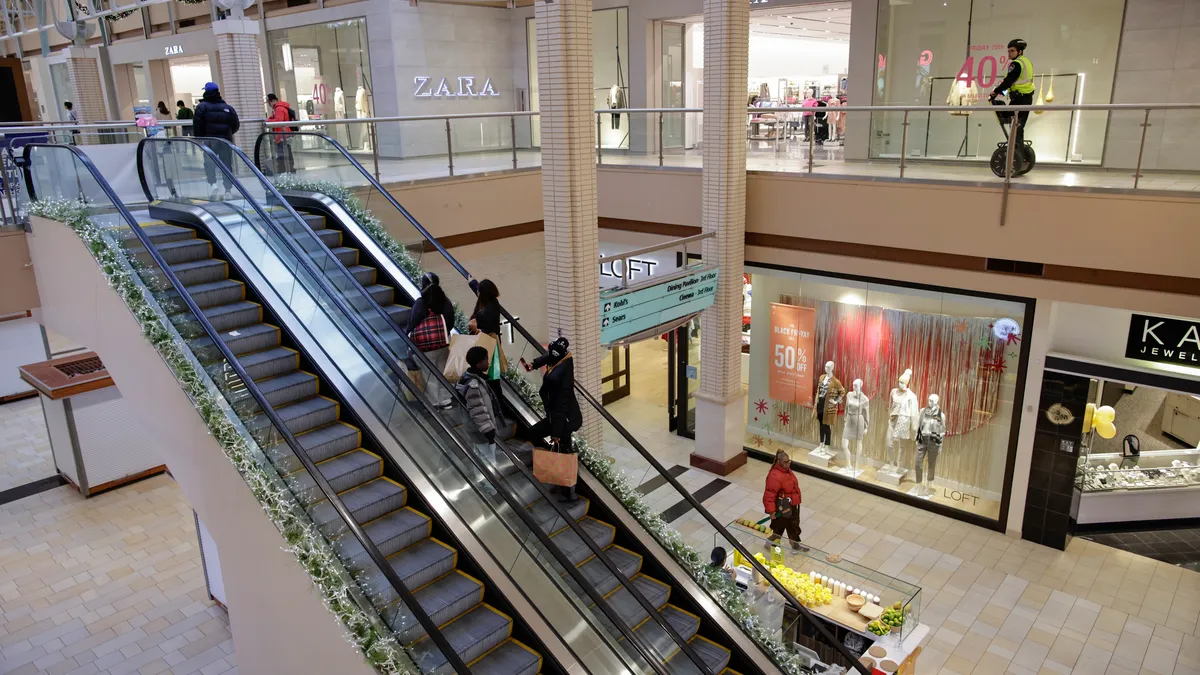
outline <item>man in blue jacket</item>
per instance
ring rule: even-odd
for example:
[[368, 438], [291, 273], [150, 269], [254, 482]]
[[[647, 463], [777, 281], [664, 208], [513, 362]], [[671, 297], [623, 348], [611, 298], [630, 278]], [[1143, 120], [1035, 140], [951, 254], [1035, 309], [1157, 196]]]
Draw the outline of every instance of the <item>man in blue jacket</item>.
[[[195, 108], [193, 122], [193, 131], [196, 138], [218, 138], [232, 143], [234, 134], [240, 129], [240, 122], [236, 110], [223, 100], [217, 84], [210, 82], [205, 84], [201, 102]], [[205, 169], [208, 182], [211, 187], [210, 199], [215, 200], [229, 196], [232, 189], [232, 183], [229, 177], [222, 173], [224, 188], [223, 193], [217, 183], [218, 168], [206, 160]], [[224, 143], [213, 143], [209, 145], [228, 168], [232, 161], [232, 148]]]

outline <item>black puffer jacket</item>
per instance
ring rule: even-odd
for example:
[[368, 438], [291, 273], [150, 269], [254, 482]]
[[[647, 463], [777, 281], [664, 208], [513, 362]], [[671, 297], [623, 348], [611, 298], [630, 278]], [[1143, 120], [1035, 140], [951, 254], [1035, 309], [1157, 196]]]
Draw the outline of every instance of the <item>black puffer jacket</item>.
[[213, 91], [206, 91], [203, 96], [202, 101], [195, 107], [193, 122], [193, 129], [195, 137], [206, 137], [221, 138], [232, 142], [234, 134], [240, 129], [240, 122], [236, 110], [222, 99], [219, 92]]
[[[570, 452], [569, 439], [571, 433], [579, 430], [582, 426], [582, 414], [574, 390], [574, 369], [572, 356], [569, 354], [556, 364], [549, 367], [539, 392], [540, 397], [551, 425], [550, 435], [563, 441], [566, 446], [562, 449]], [[551, 357], [547, 355], [536, 358], [533, 363], [534, 368], [549, 365]]]

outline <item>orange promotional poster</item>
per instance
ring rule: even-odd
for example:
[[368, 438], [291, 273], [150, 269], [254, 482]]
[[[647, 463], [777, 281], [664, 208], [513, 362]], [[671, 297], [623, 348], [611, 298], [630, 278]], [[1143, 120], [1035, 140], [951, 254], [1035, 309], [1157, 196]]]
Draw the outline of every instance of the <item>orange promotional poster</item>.
[[770, 360], [769, 397], [775, 400], [809, 407], [813, 406], [813, 371], [816, 313], [815, 309], [776, 303], [772, 303], [770, 310]]

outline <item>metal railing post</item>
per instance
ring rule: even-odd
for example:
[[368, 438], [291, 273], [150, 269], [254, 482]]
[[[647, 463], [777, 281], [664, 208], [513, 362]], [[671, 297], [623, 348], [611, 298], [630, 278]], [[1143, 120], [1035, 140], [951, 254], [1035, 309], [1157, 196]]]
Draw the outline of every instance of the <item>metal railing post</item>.
[[902, 129], [902, 142], [900, 164], [900, 177], [903, 178], [905, 173], [907, 152], [907, 140], [909, 124], [909, 111], [905, 111], [903, 114]]
[[664, 140], [663, 136], [664, 128], [664, 113], [660, 111], [658, 114], [658, 164], [661, 168], [664, 164]]
[[380, 182], [379, 148], [376, 125], [375, 121], [369, 124], [369, 130], [372, 146], [372, 155], [375, 181]]
[[1140, 180], [1143, 161], [1144, 149], [1148, 128], [1151, 126], [1149, 122], [1149, 116], [1151, 111], [1148, 107], [1145, 111], [1140, 141], [1136, 168], [1134, 176], [1134, 189], [1138, 188]]
[[449, 170], [449, 174], [452, 178], [454, 175], [454, 168], [452, 142], [451, 119], [446, 117], [445, 122], [446, 136], [448, 156]]
[[1000, 226], [1002, 227], [1006, 225], [1007, 208], [1013, 170], [1014, 152], [1017, 126], [1020, 122], [1018, 117], [1019, 113], [1013, 112], [1009, 127], [1008, 141], [1007, 144], [1004, 182], [1002, 190], [1002, 200], [1000, 212]]
[[516, 133], [516, 115], [510, 117], [510, 125], [512, 144], [512, 164], [515, 171], [518, 167], [518, 155]]
[[596, 136], [597, 158], [597, 164], [602, 165], [602, 141], [601, 137], [602, 129], [601, 127], [602, 123], [602, 113], [595, 113], [596, 117]]
[[815, 138], [815, 116], [810, 114], [808, 117], [808, 154], [807, 171], [810, 175], [813, 171], [814, 144]]

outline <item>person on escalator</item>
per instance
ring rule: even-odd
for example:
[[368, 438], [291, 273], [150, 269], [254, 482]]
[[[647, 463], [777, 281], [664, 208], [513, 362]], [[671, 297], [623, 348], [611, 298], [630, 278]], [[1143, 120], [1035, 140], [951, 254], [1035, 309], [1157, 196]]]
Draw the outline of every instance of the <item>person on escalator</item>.
[[[440, 279], [435, 273], [426, 272], [421, 279], [421, 295], [414, 302], [406, 331], [440, 374], [445, 369], [449, 355], [449, 340], [448, 331], [454, 327], [455, 310], [453, 305], [440, 285]], [[425, 378], [427, 385], [426, 394], [437, 407], [446, 408], [452, 405], [451, 393], [442, 387], [436, 376], [432, 374]], [[410, 370], [417, 370], [414, 364], [410, 364]], [[441, 331], [440, 340], [435, 334]], [[442, 320], [438, 328], [438, 318]]]
[[[216, 138], [232, 143], [234, 134], [240, 129], [240, 122], [237, 111], [223, 100], [218, 85], [212, 82], [204, 84], [204, 91], [201, 102], [194, 108], [193, 127], [194, 136], [198, 138]], [[222, 172], [223, 194], [217, 183], [218, 167], [205, 160], [205, 173], [211, 188], [210, 198], [215, 201], [224, 196], [229, 197], [232, 190], [232, 182], [228, 175]], [[231, 146], [224, 143], [212, 143], [208, 145], [227, 167], [231, 166], [233, 153]]]
[[[539, 393], [546, 417], [528, 428], [522, 437], [531, 442], [544, 444], [546, 435], [550, 435], [552, 449], [558, 452], [574, 453], [571, 434], [582, 427], [582, 414], [574, 390], [574, 365], [568, 339], [560, 337], [550, 344], [546, 354], [535, 359], [532, 364], [525, 367], [529, 370], [546, 367]], [[572, 503], [577, 501], [575, 485], [560, 487], [559, 502]]]
[[492, 359], [487, 349], [477, 346], [469, 349], [466, 356], [468, 368], [455, 386], [457, 391], [463, 398], [467, 410], [479, 434], [486, 439], [486, 443], [476, 444], [476, 449], [484, 461], [494, 465], [497, 440], [504, 441], [512, 438], [516, 427], [505, 419], [499, 400], [495, 397], [487, 379], [487, 375]]
[[[479, 280], [472, 279], [469, 283], [471, 290], [477, 294], [477, 302], [469, 320], [469, 327], [472, 333], [485, 333], [496, 340], [496, 348], [499, 352], [499, 361], [501, 371], [508, 369], [508, 362], [504, 353], [500, 333], [501, 322], [503, 318], [502, 309], [499, 301], [500, 293], [495, 283], [489, 279]], [[502, 397], [501, 379], [497, 378], [489, 382], [496, 397]]]

